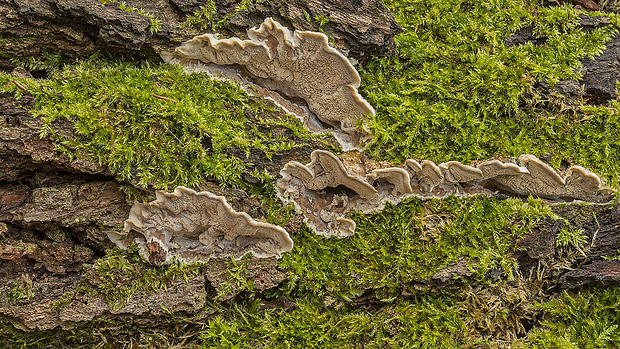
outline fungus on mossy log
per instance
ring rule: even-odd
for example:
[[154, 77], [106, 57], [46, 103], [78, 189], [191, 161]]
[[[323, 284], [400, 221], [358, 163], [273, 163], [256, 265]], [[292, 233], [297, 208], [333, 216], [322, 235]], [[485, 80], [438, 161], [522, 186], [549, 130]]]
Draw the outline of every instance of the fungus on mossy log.
[[[162, 58], [168, 63], [180, 63], [190, 66], [195, 63], [212, 64], [223, 66], [239, 67], [235, 73], [228, 72], [228, 75], [240, 74], [249, 78], [259, 85], [270, 90], [276, 91], [290, 99], [302, 99], [307, 105], [310, 111], [322, 122], [336, 129], [340, 129], [351, 138], [351, 142], [357, 144], [365, 131], [356, 129], [356, 122], [374, 114], [374, 109], [357, 91], [361, 81], [358, 73], [346, 57], [334, 48], [329, 46], [327, 36], [321, 33], [305, 31], [291, 31], [270, 18], [266, 18], [258, 29], [253, 28], [248, 30], [249, 40], [241, 40], [235, 37], [219, 40], [213, 33], [198, 36], [184, 43], [172, 53], [162, 52]], [[221, 73], [227, 73], [227, 70], [216, 70]], [[307, 126], [310, 120], [304, 120]]]
[[342, 157], [345, 161], [326, 151], [316, 150], [312, 155], [312, 161], [306, 165], [295, 162], [288, 163], [281, 172], [282, 178], [277, 181], [278, 196], [286, 202], [293, 202], [304, 215], [307, 222], [319, 235], [343, 237], [353, 235], [356, 223], [346, 218], [353, 209], [366, 213], [382, 210], [385, 202], [397, 203], [408, 197], [415, 196], [423, 198], [481, 194], [492, 195], [497, 189], [509, 195], [534, 196], [554, 200], [580, 200], [599, 203], [610, 201], [615, 191], [604, 186], [598, 176], [579, 166], [570, 167], [564, 178], [552, 168], [531, 154], [520, 156], [522, 166], [493, 160], [483, 162], [475, 167], [452, 161], [437, 166], [430, 160], [419, 161], [408, 159], [403, 167], [385, 167], [386, 163], [378, 163], [363, 157], [362, 153], [354, 152], [345, 153]]
[[330, 187], [344, 186], [354, 191], [362, 197], [371, 197], [376, 194], [376, 190], [368, 183], [361, 178], [348, 174], [342, 162], [338, 157], [328, 151], [320, 150], [314, 150], [311, 155], [311, 162], [305, 166], [295, 161], [287, 163], [281, 173], [284, 176], [294, 176], [302, 180], [303, 184], [308, 188], [314, 190], [321, 190]]
[[580, 166], [573, 166], [569, 168], [564, 178], [551, 167], [532, 155], [525, 154], [520, 156], [521, 167], [527, 169], [527, 173], [522, 173], [509, 176], [497, 176], [491, 179], [502, 189], [520, 195], [530, 195], [553, 199], [574, 199], [593, 202], [605, 202], [610, 200], [614, 191], [604, 186], [599, 177], [590, 171]]
[[408, 172], [404, 169], [396, 167], [389, 167], [391, 168], [373, 170], [369, 177], [373, 181], [381, 180], [386, 181], [393, 185], [396, 194], [401, 194], [412, 193], [413, 191], [410, 184], [411, 180]]
[[285, 229], [278, 226], [253, 220], [247, 213], [234, 211], [222, 196], [217, 196], [207, 191], [199, 192], [183, 187], [177, 187], [173, 193], [157, 192], [155, 201], [146, 204], [136, 203], [132, 207], [122, 233], [109, 233], [109, 238], [124, 250], [133, 240], [140, 245], [140, 253], [147, 260], [156, 265], [169, 262], [175, 257], [185, 262], [204, 261], [211, 257], [218, 258], [230, 256], [240, 258], [248, 252], [259, 258], [276, 257], [292, 249], [293, 243]]
[[450, 161], [445, 163], [440, 164], [439, 167], [442, 173], [443, 177], [445, 181], [451, 183], [468, 182], [481, 179], [484, 175], [480, 169], [471, 166], [465, 165], [456, 161]]

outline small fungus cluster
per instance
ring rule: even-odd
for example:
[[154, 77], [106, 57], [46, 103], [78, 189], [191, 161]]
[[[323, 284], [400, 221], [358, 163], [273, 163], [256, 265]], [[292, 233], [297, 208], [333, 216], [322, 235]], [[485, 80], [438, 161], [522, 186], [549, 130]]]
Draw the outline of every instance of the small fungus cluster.
[[571, 166], [563, 177], [551, 167], [532, 155], [521, 155], [520, 166], [513, 163], [490, 160], [471, 166], [452, 161], [437, 165], [430, 160], [419, 161], [408, 159], [402, 167], [395, 167], [372, 161], [359, 152], [346, 152], [341, 159], [327, 151], [315, 150], [311, 156], [311, 162], [306, 165], [293, 161], [286, 164], [277, 183], [278, 194], [283, 201], [293, 203], [305, 215], [306, 221], [319, 235], [343, 237], [353, 235], [356, 223], [346, 217], [354, 209], [367, 213], [381, 210], [386, 202], [397, 203], [408, 197], [415, 196], [424, 198], [435, 197], [441, 198], [450, 195], [469, 195], [482, 194], [491, 195], [497, 190], [510, 195], [526, 196], [530, 195], [553, 200], [580, 200], [592, 202], [608, 202], [615, 192], [604, 186], [598, 176], [580, 166]]

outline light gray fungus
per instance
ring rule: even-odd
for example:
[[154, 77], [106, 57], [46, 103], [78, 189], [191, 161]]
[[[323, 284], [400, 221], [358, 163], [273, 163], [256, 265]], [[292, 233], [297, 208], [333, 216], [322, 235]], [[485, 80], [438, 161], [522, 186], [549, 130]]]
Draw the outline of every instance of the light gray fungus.
[[[323, 123], [347, 133], [352, 143], [357, 143], [368, 132], [356, 128], [356, 122], [374, 114], [374, 109], [357, 91], [361, 81], [357, 71], [346, 57], [328, 44], [328, 38], [322, 33], [306, 31], [291, 31], [270, 18], [266, 18], [260, 27], [248, 30], [248, 40], [242, 40], [238, 38], [220, 39], [214, 34], [207, 34], [196, 37], [184, 43], [172, 53], [162, 53], [162, 58], [169, 63], [178, 63], [190, 65], [196, 62], [221, 66], [242, 67], [236, 70], [237, 74], [248, 76], [252, 81], [265, 88], [275, 91], [290, 99], [302, 99], [313, 114]], [[230, 75], [236, 74], [221, 69], [217, 71]], [[292, 111], [295, 107], [287, 107]]]
[[237, 259], [250, 252], [256, 257], [265, 258], [274, 256], [279, 257], [282, 253], [292, 250], [293, 243], [285, 229], [278, 226], [253, 220], [247, 213], [234, 211], [222, 196], [217, 196], [207, 191], [199, 192], [183, 187], [177, 187], [173, 193], [157, 192], [157, 200], [146, 204], [135, 203], [131, 209], [122, 233], [108, 233], [109, 237], [121, 248], [127, 248], [129, 244], [135, 241], [139, 244], [141, 255], [152, 264], [161, 265], [176, 258], [185, 262], [205, 261], [212, 257], [219, 258], [232, 256]]
[[551, 167], [532, 155], [521, 155], [520, 165], [493, 160], [483, 162], [474, 167], [454, 161], [447, 162], [438, 166], [427, 160], [419, 162], [412, 159], [405, 161], [404, 167], [385, 167], [385, 163], [378, 163], [366, 158], [358, 152], [349, 152], [342, 155], [344, 160], [324, 150], [316, 150], [311, 157], [312, 161], [306, 165], [295, 162], [288, 163], [281, 172], [282, 178], [277, 181], [277, 191], [280, 198], [286, 202], [293, 202], [304, 215], [307, 222], [318, 235], [344, 237], [354, 234], [355, 222], [347, 218], [353, 209], [366, 213], [380, 211], [386, 202], [397, 203], [408, 197], [441, 198], [450, 195], [471, 195], [482, 194], [491, 195], [497, 190], [510, 195], [539, 197], [554, 200], [580, 200], [598, 203], [610, 201], [614, 191], [604, 186], [598, 176], [579, 166], [572, 166], [563, 177]]

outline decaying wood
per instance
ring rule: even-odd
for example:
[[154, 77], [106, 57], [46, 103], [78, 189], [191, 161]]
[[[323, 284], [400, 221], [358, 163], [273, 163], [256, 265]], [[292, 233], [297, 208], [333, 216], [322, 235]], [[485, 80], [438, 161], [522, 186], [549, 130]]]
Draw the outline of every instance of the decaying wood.
[[[204, 1], [190, 0], [124, 1], [125, 7], [134, 11], [124, 11], [119, 5], [120, 1], [113, 1], [104, 5], [98, 0], [7, 0], [0, 2], [0, 31], [3, 55], [0, 55], [0, 69], [9, 69], [15, 66], [8, 57], [22, 58], [28, 56], [42, 58], [46, 52], [60, 53], [70, 57], [82, 57], [100, 50], [136, 55], [174, 49], [181, 43], [199, 34], [213, 31], [208, 28], [197, 30], [184, 25], [188, 17], [202, 11], [201, 6], [205, 5]], [[290, 28], [318, 31], [320, 23], [315, 18], [322, 16], [329, 20], [321, 28], [352, 56], [385, 55], [395, 48], [393, 37], [402, 30], [380, 0], [300, 1], [288, 1], [278, 0], [262, 2], [245, 10], [235, 11], [242, 1], [216, 0], [213, 22], [225, 23], [217, 31], [232, 35], [244, 35], [248, 28], [259, 25], [265, 17], [274, 17]], [[144, 14], [139, 13], [140, 8]]]

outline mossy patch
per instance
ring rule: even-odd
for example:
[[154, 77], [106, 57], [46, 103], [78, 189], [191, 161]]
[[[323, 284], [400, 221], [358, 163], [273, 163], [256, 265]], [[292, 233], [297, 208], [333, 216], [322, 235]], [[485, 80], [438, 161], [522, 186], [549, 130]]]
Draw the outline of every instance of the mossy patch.
[[176, 263], [160, 267], [149, 266], [138, 253], [136, 245], [132, 245], [127, 251], [116, 249], [108, 251], [105, 257], [95, 261], [94, 265], [86, 271], [83, 277], [83, 285], [78, 288], [78, 292], [95, 292], [104, 296], [108, 302], [109, 306], [116, 309], [121, 308], [131, 297], [136, 292], [153, 293], [166, 288], [175, 280], [181, 279], [187, 282], [190, 276], [198, 274], [201, 265], [197, 263], [190, 264]]
[[296, 304], [297, 308], [287, 313], [264, 309], [259, 301], [237, 299], [236, 303], [210, 320], [200, 336], [203, 341], [203, 348], [229, 348], [252, 347], [287, 348], [398, 348], [405, 347], [414, 348], [459, 347], [462, 342], [461, 335], [462, 323], [450, 300], [443, 300], [439, 297], [425, 297], [417, 300], [405, 301], [398, 305], [384, 307], [379, 311], [355, 309], [346, 307], [337, 309], [326, 305], [316, 298], [301, 301]]
[[528, 343], [516, 343], [514, 347], [573, 349], [608, 348], [615, 348], [620, 346], [620, 301], [620, 288], [611, 287], [602, 289], [596, 288], [591, 288], [572, 293], [566, 292], [551, 300], [540, 302], [534, 307], [542, 313], [540, 325], [528, 334]]
[[[53, 72], [46, 80], [16, 79], [35, 96], [36, 103], [32, 111], [34, 115], [42, 118], [45, 125], [41, 135], [49, 134], [56, 140], [58, 149], [71, 157], [84, 153], [88, 159], [107, 166], [123, 181], [136, 181], [142, 186], [152, 185], [157, 188], [169, 189], [179, 185], [194, 186], [206, 180], [216, 180], [224, 185], [241, 185], [241, 174], [249, 168], [241, 158], [228, 155], [227, 151], [234, 147], [249, 153], [251, 147], [263, 151], [267, 157], [276, 152], [290, 149], [306, 144], [305, 140], [321, 138], [312, 135], [293, 117], [265, 104], [262, 99], [251, 97], [231, 83], [212, 80], [205, 74], [185, 74], [181, 67], [149, 62], [107, 61], [103, 59], [92, 58]], [[75, 137], [68, 137], [55, 133], [52, 124], [63, 119], [70, 121], [75, 129]], [[264, 131], [274, 125], [290, 129], [300, 141], [296, 142]], [[7, 83], [13, 78], [0, 72], [0, 91], [17, 90], [18, 95], [24, 93]]]
[[[528, 153], [548, 159], [557, 169], [563, 160], [589, 168], [606, 177], [614, 187], [620, 182], [620, 121], [617, 102], [599, 107], [586, 106], [579, 98], [569, 102], [553, 90], [553, 84], [563, 79], [579, 79], [580, 59], [602, 53], [608, 40], [618, 32], [618, 18], [614, 15], [577, 11], [568, 5], [549, 8], [523, 1], [496, 0], [480, 2], [433, 0], [424, 2], [400, 0], [386, 2], [405, 31], [396, 38], [399, 56], [372, 59], [361, 71], [362, 79], [361, 91], [378, 112], [370, 119], [369, 126], [375, 137], [368, 148], [374, 158], [402, 163], [406, 158], [429, 159], [438, 163], [451, 160], [467, 163], [496, 156], [513, 157]], [[528, 25], [536, 37], [545, 39], [542, 43], [508, 46], [506, 38]], [[587, 32], [578, 25], [579, 16], [608, 15], [613, 23]], [[550, 85], [550, 89], [541, 89], [541, 83]]]
[[507, 254], [514, 248], [514, 240], [530, 231], [539, 219], [550, 214], [549, 208], [540, 201], [531, 199], [525, 202], [516, 199], [500, 200], [483, 196], [471, 198], [453, 197], [445, 199], [424, 200], [413, 198], [396, 206], [388, 205], [381, 213], [370, 215], [355, 214], [352, 218], [357, 222], [356, 235], [342, 240], [318, 236], [307, 229], [302, 229], [294, 238], [295, 244], [293, 250], [283, 256], [279, 265], [289, 271], [292, 282], [288, 285], [297, 292], [329, 296], [350, 301], [368, 290], [375, 290], [379, 299], [388, 302], [405, 290], [415, 293], [414, 284], [426, 282], [434, 273], [463, 256], [469, 259], [468, 268], [473, 272], [472, 279], [481, 280], [489, 269], [499, 269], [510, 279], [517, 262]]

